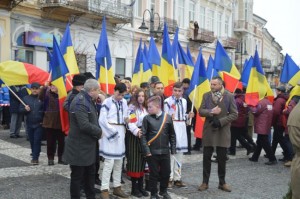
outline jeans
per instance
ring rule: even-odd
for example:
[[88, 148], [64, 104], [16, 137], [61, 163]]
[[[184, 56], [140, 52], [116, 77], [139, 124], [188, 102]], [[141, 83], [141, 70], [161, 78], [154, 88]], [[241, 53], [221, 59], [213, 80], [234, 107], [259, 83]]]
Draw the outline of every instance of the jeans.
[[103, 168], [101, 185], [101, 191], [104, 190], [109, 190], [109, 186], [111, 174], [112, 170], [113, 170], [113, 188], [121, 186], [121, 182], [122, 166], [123, 159], [109, 159], [105, 158]]
[[12, 113], [11, 116], [10, 132], [10, 135], [14, 135], [18, 136], [20, 133], [20, 131], [22, 123], [23, 118], [23, 114], [17, 113]]
[[41, 148], [41, 142], [43, 131], [42, 125], [34, 128], [27, 125], [27, 130], [30, 143], [32, 152], [32, 160], [38, 160], [40, 154]]
[[71, 176], [70, 191], [71, 199], [80, 199], [80, 191], [81, 185], [83, 185], [84, 191], [87, 199], [95, 199], [94, 185], [95, 183], [95, 164], [93, 164], [89, 166], [80, 166], [70, 165], [71, 171]]

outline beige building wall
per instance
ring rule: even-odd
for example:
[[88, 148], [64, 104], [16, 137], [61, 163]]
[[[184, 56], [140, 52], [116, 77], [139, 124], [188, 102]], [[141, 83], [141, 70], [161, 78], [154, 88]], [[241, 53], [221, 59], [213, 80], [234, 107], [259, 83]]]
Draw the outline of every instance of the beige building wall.
[[11, 55], [10, 34], [10, 15], [7, 11], [1, 10], [0, 11], [0, 62], [6, 61], [11, 59]]

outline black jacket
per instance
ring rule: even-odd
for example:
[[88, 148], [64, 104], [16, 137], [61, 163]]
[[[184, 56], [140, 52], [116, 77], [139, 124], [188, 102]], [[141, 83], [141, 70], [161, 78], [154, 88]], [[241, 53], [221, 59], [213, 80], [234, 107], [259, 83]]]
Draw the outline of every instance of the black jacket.
[[[9, 91], [10, 101], [10, 113], [19, 113], [19, 107], [21, 103], [20, 102], [11, 91]], [[28, 93], [26, 87], [27, 86], [12, 86], [10, 87], [13, 92], [21, 99], [28, 95]]]
[[162, 123], [164, 116], [164, 112], [157, 118], [156, 119], [156, 115], [148, 115], [144, 117], [143, 121], [142, 130], [143, 134], [141, 139], [142, 143], [142, 146], [144, 154], [146, 155], [150, 153], [153, 155], [169, 154], [171, 149], [171, 154], [175, 154], [176, 150], [176, 137], [171, 116], [167, 115], [167, 118], [163, 129], [159, 137], [148, 146], [148, 141], [152, 139], [158, 132]]
[[79, 92], [79, 91], [74, 88], [70, 91], [72, 92], [69, 92], [63, 104], [64, 109], [65, 109], [68, 113], [71, 105], [71, 103], [75, 97]]
[[43, 103], [40, 99], [39, 101], [38, 95], [28, 95], [23, 98], [24, 103], [30, 107], [30, 111], [28, 112], [23, 104], [20, 104], [19, 108], [19, 112], [22, 113], [26, 114], [26, 125], [30, 127], [35, 128], [41, 125], [43, 121], [44, 112]]

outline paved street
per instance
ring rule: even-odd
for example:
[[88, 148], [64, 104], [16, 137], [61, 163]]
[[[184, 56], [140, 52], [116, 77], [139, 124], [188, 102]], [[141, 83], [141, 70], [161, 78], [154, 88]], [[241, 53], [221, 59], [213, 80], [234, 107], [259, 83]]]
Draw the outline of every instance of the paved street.
[[[202, 179], [202, 152], [195, 152], [190, 156], [184, 156], [183, 169], [183, 180], [188, 184], [188, 188], [174, 188], [170, 190], [172, 198], [177, 199], [185, 198], [230, 199], [279, 199], [283, 197], [287, 191], [290, 175], [290, 169], [286, 168], [280, 163], [274, 166], [264, 166], [265, 158], [261, 157], [258, 163], [249, 162], [245, 150], [239, 149], [236, 157], [231, 157], [227, 165], [227, 183], [231, 185], [234, 191], [230, 193], [226, 193], [217, 189], [218, 182], [217, 173], [217, 166], [213, 162], [211, 178], [208, 191], [202, 192], [196, 191]], [[39, 166], [30, 166], [30, 150], [29, 143], [25, 138], [11, 139], [7, 130], [0, 130], [0, 199], [69, 199], [69, 178], [70, 172], [68, 166], [55, 164], [54, 166], [47, 166], [46, 147], [42, 145], [42, 151]], [[130, 193], [130, 182], [125, 178], [126, 182], [124, 186], [127, 193]], [[281, 158], [281, 149], [277, 149], [277, 158]], [[21, 134], [24, 136], [24, 130]]]

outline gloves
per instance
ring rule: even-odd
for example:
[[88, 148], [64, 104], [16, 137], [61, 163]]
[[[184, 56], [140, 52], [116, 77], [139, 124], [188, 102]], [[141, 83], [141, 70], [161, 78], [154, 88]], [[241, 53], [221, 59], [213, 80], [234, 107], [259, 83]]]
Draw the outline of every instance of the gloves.
[[218, 118], [214, 117], [212, 121], [212, 126], [215, 128], [220, 128], [221, 126], [220, 120]]

